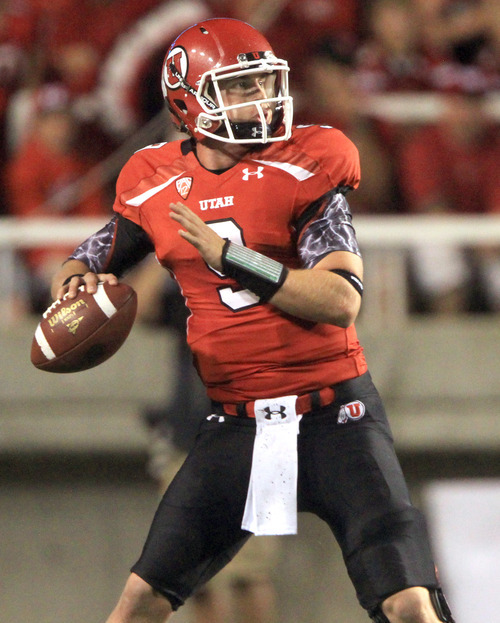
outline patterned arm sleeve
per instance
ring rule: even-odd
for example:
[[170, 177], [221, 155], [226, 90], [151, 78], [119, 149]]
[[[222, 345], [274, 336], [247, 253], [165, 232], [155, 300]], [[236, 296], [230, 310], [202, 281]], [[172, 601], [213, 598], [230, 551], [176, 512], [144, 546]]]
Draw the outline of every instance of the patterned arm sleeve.
[[137, 264], [155, 249], [150, 238], [142, 228], [123, 216], [117, 215], [100, 230], [91, 236], [78, 247], [68, 259], [74, 259], [79, 260], [86, 264], [93, 273], [112, 273], [120, 277], [128, 270]]
[[348, 251], [361, 256], [354, 228], [352, 224], [352, 217], [349, 206], [344, 195], [336, 189], [328, 193], [312, 204], [307, 212], [315, 215], [304, 228], [299, 240], [298, 247], [299, 255], [305, 268], [310, 268], [319, 262], [324, 257], [334, 251]]

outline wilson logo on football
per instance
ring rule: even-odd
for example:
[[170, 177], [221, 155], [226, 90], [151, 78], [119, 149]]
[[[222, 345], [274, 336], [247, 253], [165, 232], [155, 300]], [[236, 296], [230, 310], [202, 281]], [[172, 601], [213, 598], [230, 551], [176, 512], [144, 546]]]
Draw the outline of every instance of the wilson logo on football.
[[349, 420], [354, 421], [360, 420], [365, 414], [365, 405], [361, 401], [357, 400], [341, 406], [339, 412], [337, 423], [342, 424], [347, 423]]
[[82, 320], [83, 320], [83, 316], [80, 316], [80, 317], [73, 320], [69, 323], [67, 327], [69, 332], [75, 335], [79, 327]]
[[183, 199], [187, 199], [191, 189], [193, 181], [193, 177], [184, 177], [176, 180], [176, 188], [178, 193]]
[[89, 307], [82, 299], [79, 299], [67, 306], [61, 308], [58, 312], [51, 316], [48, 316], [55, 305], [53, 305], [43, 314], [44, 318], [48, 319], [48, 324], [51, 329], [59, 323], [67, 325], [75, 319], [80, 307]]

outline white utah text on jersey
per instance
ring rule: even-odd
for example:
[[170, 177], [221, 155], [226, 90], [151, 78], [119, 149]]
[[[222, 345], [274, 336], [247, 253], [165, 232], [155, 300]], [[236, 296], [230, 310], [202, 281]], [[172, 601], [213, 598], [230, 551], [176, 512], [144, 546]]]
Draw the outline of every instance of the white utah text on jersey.
[[199, 201], [200, 209], [203, 211], [210, 209], [216, 209], [224, 207], [233, 206], [234, 204], [234, 196], [226, 196], [224, 197], [220, 197], [216, 198], [206, 199]]

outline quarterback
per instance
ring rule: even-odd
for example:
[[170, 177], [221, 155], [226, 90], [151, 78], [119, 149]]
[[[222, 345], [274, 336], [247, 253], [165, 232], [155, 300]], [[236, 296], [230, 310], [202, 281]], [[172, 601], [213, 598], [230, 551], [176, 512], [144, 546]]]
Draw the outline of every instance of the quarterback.
[[190, 312], [187, 333], [193, 359], [212, 404], [191, 453], [161, 501], [143, 550], [107, 623], [161, 623], [231, 559], [251, 535], [296, 533], [298, 511], [313, 512], [328, 524], [340, 546], [360, 604], [376, 623], [453, 623], [453, 619], [436, 576], [424, 518], [412, 503], [394, 450], [391, 433], [382, 402], [372, 382], [354, 324], [363, 295], [363, 268], [346, 194], [358, 186], [360, 178], [358, 151], [346, 136], [332, 127], [293, 125], [287, 61], [277, 58], [267, 40], [249, 24], [229, 19], [212, 19], [196, 24], [179, 35], [165, 57], [161, 86], [174, 123], [188, 135], [182, 140], [148, 146], [134, 153], [119, 175], [113, 219], [104, 228], [82, 243], [53, 278], [53, 297], [74, 296], [82, 282], [93, 293], [99, 280], [113, 283], [151, 252], [178, 282]]

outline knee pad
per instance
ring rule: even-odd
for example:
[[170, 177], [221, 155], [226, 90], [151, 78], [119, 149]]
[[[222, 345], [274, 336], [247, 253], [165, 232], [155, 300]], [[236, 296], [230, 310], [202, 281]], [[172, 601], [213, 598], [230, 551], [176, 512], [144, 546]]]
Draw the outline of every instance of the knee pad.
[[[435, 588], [433, 589], [428, 589], [429, 591], [431, 602], [436, 612], [438, 619], [444, 623], [455, 623], [450, 609], [443, 592], [441, 588]], [[374, 623], [391, 623], [387, 617], [383, 612], [381, 606], [379, 606], [368, 613]]]

